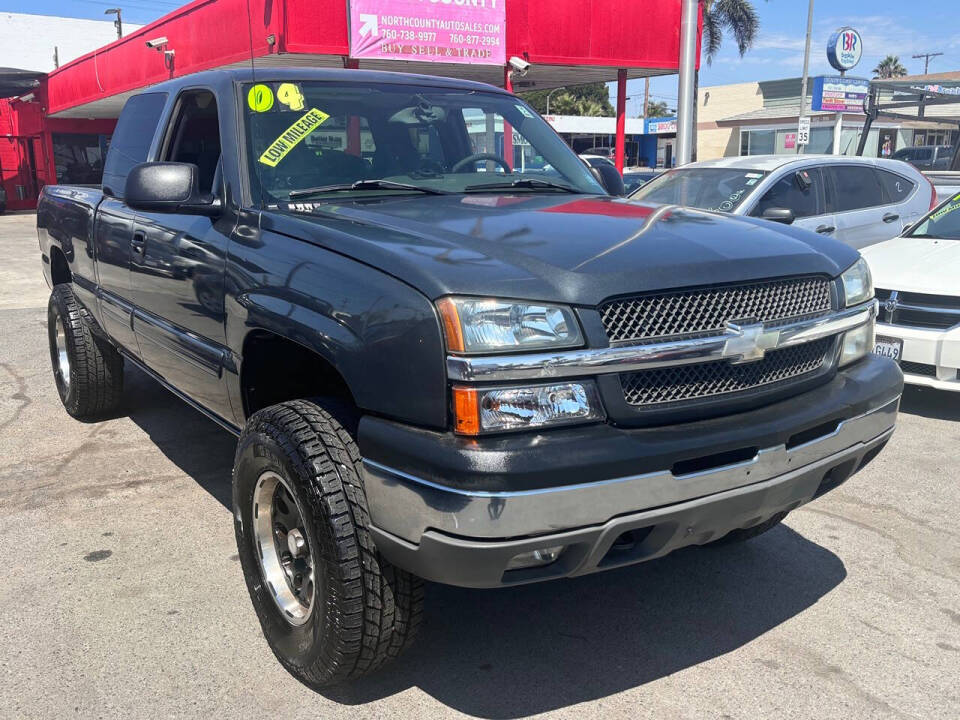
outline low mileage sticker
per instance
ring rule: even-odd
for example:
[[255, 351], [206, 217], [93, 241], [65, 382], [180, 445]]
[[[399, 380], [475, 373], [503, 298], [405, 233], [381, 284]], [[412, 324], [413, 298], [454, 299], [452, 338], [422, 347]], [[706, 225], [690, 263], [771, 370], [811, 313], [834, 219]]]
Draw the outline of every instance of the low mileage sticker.
[[259, 157], [259, 162], [270, 167], [276, 167], [290, 151], [329, 118], [329, 115], [315, 108], [312, 108], [283, 132]]

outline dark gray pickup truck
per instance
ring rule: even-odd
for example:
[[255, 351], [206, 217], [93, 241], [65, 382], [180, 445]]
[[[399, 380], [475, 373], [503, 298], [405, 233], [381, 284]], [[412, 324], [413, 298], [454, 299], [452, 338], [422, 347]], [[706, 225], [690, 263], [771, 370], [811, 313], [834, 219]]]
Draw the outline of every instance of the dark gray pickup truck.
[[573, 576], [657, 558], [679, 547], [748, 539], [777, 525], [787, 513], [837, 486], [875, 457], [893, 432], [902, 385], [899, 367], [871, 354], [876, 308], [869, 271], [854, 249], [804, 230], [669, 206], [643, 206], [617, 199], [524, 101], [490, 86], [431, 77], [358, 71], [276, 70], [206, 72], [159, 85], [128, 100], [110, 144], [101, 190], [60, 185], [44, 188], [37, 219], [44, 274], [50, 284], [49, 339], [55, 382], [70, 416], [100, 418], [120, 407], [125, 362], [137, 366], [239, 438], [233, 473], [233, 514], [243, 574], [267, 641], [289, 672], [315, 688], [369, 672], [408, 646], [422, 617], [422, 579], [481, 589]]

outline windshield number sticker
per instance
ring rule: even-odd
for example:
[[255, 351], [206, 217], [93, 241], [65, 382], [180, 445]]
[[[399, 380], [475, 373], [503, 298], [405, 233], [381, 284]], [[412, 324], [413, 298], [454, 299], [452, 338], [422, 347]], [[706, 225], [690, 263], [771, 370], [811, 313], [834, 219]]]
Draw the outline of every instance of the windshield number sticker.
[[296, 145], [300, 143], [331, 116], [315, 108], [312, 108], [283, 132], [263, 153], [259, 158], [259, 162], [270, 167], [276, 167]]
[[520, 104], [515, 104], [516, 109], [526, 118], [533, 118], [534, 116], [527, 108]]
[[260, 113], [269, 111], [274, 106], [274, 94], [269, 86], [262, 84], [256, 84], [251, 87], [248, 93], [247, 98], [248, 106], [252, 111]]
[[290, 109], [296, 111], [302, 111], [305, 107], [304, 97], [299, 85], [292, 83], [282, 83], [277, 89], [276, 97], [279, 101]]

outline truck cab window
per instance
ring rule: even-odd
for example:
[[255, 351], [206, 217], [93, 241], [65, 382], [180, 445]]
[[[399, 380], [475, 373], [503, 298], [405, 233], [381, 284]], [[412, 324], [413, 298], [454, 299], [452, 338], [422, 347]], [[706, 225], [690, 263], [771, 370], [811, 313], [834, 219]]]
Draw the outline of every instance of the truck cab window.
[[213, 94], [208, 91], [191, 91], [183, 94], [179, 100], [175, 116], [172, 122], [161, 159], [165, 161], [196, 164], [198, 168], [199, 190], [204, 193], [213, 192], [221, 150], [217, 105]]

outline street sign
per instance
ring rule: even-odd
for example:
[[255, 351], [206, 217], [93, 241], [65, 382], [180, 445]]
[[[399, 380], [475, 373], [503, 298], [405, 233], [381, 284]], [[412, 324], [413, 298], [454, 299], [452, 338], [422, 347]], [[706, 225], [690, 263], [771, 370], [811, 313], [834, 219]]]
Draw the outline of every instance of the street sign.
[[811, 105], [813, 111], [827, 111], [853, 113], [864, 113], [864, 102], [869, 91], [870, 81], [866, 79], [837, 76], [819, 76], [814, 78]]
[[468, 2], [446, 0], [427, 2], [419, 0], [349, 0], [350, 40], [350, 57], [360, 58], [499, 65], [505, 64], [505, 0], [480, 0]]
[[810, 124], [810, 118], [806, 116], [799, 118], [797, 135], [796, 140], [797, 145], [803, 146], [809, 144]]

